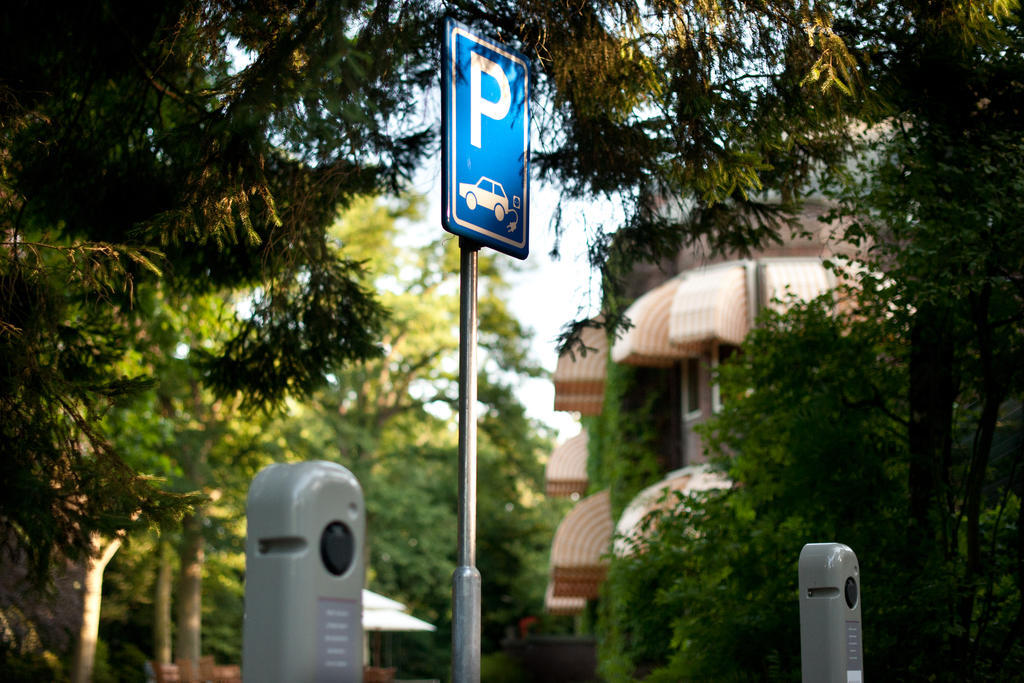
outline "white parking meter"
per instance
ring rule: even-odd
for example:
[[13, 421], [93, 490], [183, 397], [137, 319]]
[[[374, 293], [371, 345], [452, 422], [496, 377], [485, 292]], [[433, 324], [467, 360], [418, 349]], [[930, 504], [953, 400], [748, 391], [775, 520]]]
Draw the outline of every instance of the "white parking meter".
[[365, 572], [363, 556], [365, 518], [362, 490], [356, 478], [344, 467], [324, 460], [302, 463], [269, 465], [255, 477], [248, 492], [244, 629], [243, 634], [243, 672], [246, 683], [293, 683], [362, 682], [363, 669], [362, 594]]
[[863, 659], [861, 621], [861, 598], [859, 565], [855, 553], [848, 546], [838, 543], [813, 543], [805, 545], [800, 553], [798, 570], [799, 582], [802, 681], [806, 683], [859, 683], [863, 681]]

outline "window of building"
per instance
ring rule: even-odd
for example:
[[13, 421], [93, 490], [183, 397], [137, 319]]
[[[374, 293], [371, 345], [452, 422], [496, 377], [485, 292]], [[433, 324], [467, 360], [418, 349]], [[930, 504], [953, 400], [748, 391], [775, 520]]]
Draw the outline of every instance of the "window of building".
[[683, 373], [683, 415], [687, 421], [701, 417], [700, 394], [700, 362], [698, 358], [688, 358], [682, 363]]
[[[716, 347], [712, 355], [712, 373], [716, 371], [719, 365], [725, 362], [739, 351], [739, 347], [725, 344], [721, 344]], [[718, 381], [714, 381], [712, 388], [712, 408], [715, 413], [719, 412], [724, 404]]]

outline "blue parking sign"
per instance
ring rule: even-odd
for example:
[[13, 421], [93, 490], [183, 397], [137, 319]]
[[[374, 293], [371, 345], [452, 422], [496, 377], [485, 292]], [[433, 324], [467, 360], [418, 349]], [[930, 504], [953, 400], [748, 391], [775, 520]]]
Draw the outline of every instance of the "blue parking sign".
[[443, 189], [442, 208], [444, 228], [448, 231], [517, 258], [526, 259], [529, 249], [529, 62], [523, 55], [496, 42], [474, 35], [469, 28], [446, 18], [443, 63], [443, 123], [442, 127]]

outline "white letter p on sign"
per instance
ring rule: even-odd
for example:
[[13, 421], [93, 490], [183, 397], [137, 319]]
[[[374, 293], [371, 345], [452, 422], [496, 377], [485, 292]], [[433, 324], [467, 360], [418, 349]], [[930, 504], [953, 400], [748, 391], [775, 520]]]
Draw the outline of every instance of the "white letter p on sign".
[[[501, 66], [473, 51], [471, 55], [470, 104], [470, 141], [473, 146], [481, 149], [481, 117], [485, 116], [495, 120], [501, 120], [508, 114], [511, 104], [511, 93], [508, 78]], [[495, 102], [483, 98], [481, 92], [481, 79], [484, 72], [496, 80], [500, 91], [499, 99]]]

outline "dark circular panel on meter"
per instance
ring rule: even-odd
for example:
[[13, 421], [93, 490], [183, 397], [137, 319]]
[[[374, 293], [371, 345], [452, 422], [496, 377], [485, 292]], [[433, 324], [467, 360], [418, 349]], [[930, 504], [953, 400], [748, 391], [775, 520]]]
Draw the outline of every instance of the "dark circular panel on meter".
[[321, 557], [325, 567], [333, 575], [340, 576], [348, 570], [354, 558], [354, 538], [352, 532], [344, 523], [336, 521], [329, 524], [324, 530], [321, 537], [320, 546]]
[[849, 608], [853, 609], [857, 603], [858, 595], [858, 588], [856, 580], [852, 577], [848, 577], [845, 584], [845, 598]]

